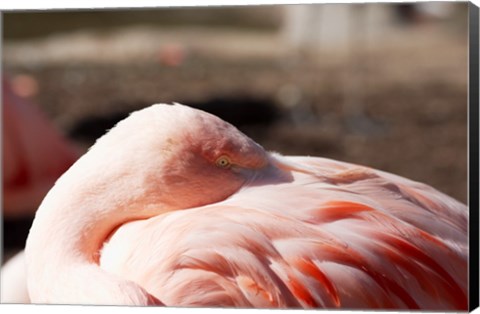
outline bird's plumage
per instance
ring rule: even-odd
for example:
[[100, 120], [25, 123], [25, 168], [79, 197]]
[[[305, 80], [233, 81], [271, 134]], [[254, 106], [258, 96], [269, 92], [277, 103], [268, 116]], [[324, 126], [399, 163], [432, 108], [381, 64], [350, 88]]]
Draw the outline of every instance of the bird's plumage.
[[33, 302], [187, 306], [374, 308], [467, 309], [467, 228], [468, 214], [466, 206], [426, 185], [370, 168], [322, 158], [287, 157], [267, 152], [232, 126], [209, 114], [183, 106], [156, 105], [136, 113], [122, 122], [94, 145], [56, 184], [38, 210], [26, 247], [29, 292]]
[[[102, 250], [101, 267], [138, 283], [168, 305], [187, 306], [378, 308], [466, 309], [466, 263], [468, 251], [466, 244], [467, 212], [460, 203], [424, 185], [371, 169], [320, 158], [285, 157], [291, 164], [308, 164], [316, 173], [293, 173], [293, 181], [248, 187], [224, 201], [215, 204], [169, 213], [123, 226], [115, 233]], [[316, 172], [323, 178], [318, 180]]]
[[0, 277], [1, 282], [0, 287], [0, 303], [21, 303], [19, 304], [29, 303], [30, 301], [26, 284], [25, 259], [24, 251], [20, 251], [12, 257], [4, 264], [2, 265]]

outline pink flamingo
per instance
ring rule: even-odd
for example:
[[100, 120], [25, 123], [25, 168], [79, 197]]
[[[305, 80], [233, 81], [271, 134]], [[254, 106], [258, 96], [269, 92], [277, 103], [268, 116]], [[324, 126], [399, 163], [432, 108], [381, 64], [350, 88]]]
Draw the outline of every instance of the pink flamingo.
[[80, 154], [76, 146], [66, 140], [45, 116], [31, 103], [15, 94], [6, 78], [3, 78], [2, 95], [3, 110], [2, 123], [3, 189], [3, 211], [4, 217], [15, 218], [32, 216], [46, 194], [53, 185], [56, 179], [73, 164]]
[[468, 214], [466, 206], [428, 186], [377, 170], [323, 158], [288, 157], [266, 151], [231, 125], [210, 114], [177, 104], [154, 106], [135, 112], [105, 135], [58, 180], [41, 204], [29, 234], [25, 251], [29, 294], [33, 303], [249, 307], [352, 308], [467, 309], [467, 228]]

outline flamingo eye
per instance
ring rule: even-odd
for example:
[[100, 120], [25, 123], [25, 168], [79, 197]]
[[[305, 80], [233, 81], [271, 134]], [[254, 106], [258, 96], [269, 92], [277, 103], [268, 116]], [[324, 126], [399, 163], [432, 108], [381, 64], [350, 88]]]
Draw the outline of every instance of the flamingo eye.
[[229, 158], [226, 156], [220, 156], [216, 161], [216, 165], [221, 168], [227, 168], [231, 166], [231, 162]]

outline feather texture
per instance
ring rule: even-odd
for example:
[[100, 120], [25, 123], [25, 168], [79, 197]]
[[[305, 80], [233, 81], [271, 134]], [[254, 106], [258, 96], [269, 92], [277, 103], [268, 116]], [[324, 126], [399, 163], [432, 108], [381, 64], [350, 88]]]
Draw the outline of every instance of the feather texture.
[[468, 254], [466, 232], [468, 216], [466, 207], [453, 199], [427, 186], [383, 172], [321, 158], [277, 157], [286, 159], [291, 164], [308, 165], [315, 172], [309, 173], [294, 172], [293, 182], [246, 187], [226, 200], [216, 204], [169, 213], [123, 226], [114, 234], [102, 250], [101, 267], [140, 284], [168, 305], [183, 306], [292, 307], [446, 309], [467, 309], [467, 260]]
[[29, 234], [25, 253], [29, 296], [34, 303], [59, 303], [282, 308], [352, 308], [448, 310], [467, 310], [467, 230], [468, 212], [466, 206], [426, 185], [370, 168], [322, 158], [304, 157], [286, 157], [268, 152], [229, 124], [209, 114], [183, 106], [154, 105], [131, 115], [106, 134], [59, 179], [40, 206]]

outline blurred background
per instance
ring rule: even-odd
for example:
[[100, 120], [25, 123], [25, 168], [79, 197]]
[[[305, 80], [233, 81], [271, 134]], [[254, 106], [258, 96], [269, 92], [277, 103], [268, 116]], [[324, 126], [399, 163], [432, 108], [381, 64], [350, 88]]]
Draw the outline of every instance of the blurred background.
[[[68, 166], [77, 151], [79, 156], [102, 134], [130, 112], [157, 103], [178, 102], [211, 112], [232, 123], [267, 149], [290, 155], [320, 156], [369, 166], [426, 183], [465, 203], [467, 199], [467, 171], [468, 3], [429, 2], [393, 4], [334, 4], [111, 10], [8, 12], [3, 14], [3, 32], [4, 120], [2, 124], [5, 143], [6, 103], [14, 109], [19, 101], [25, 110], [33, 109], [50, 133], [44, 136], [33, 127], [35, 123], [11, 122], [24, 129], [32, 128], [25, 138], [17, 156], [35, 143], [49, 153], [58, 157], [58, 162], [48, 159], [37, 166], [53, 163]], [[7, 251], [22, 248], [36, 208], [42, 197], [40, 191], [38, 197], [23, 197], [23, 204], [4, 203], [4, 244]], [[26, 179], [11, 185], [4, 176], [4, 191], [28, 183]], [[47, 146], [53, 140], [64, 146], [62, 154]], [[63, 171], [61, 167], [52, 172], [44, 187]], [[16, 172], [6, 162], [3, 146], [4, 172]], [[16, 207], [22, 207], [21, 214], [15, 214]]]

